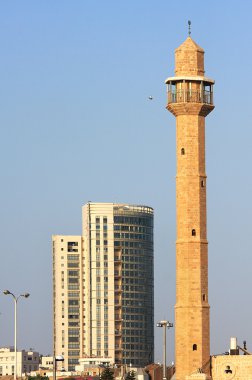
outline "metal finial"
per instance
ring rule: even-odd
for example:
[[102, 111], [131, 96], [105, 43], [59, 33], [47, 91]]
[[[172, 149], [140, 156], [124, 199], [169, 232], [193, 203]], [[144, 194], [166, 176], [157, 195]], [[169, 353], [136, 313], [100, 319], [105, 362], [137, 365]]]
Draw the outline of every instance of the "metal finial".
[[190, 37], [191, 33], [191, 22], [192, 21], [188, 20], [188, 34]]

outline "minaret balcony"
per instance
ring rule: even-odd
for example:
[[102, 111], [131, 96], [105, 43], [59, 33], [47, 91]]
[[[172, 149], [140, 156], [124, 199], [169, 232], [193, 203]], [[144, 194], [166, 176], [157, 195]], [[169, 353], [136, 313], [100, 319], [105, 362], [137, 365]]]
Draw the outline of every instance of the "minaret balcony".
[[202, 91], [196, 90], [179, 90], [175, 92], [169, 91], [168, 92], [168, 103], [201, 103], [213, 105], [213, 93], [206, 91], [200, 92]]
[[175, 103], [197, 103], [211, 105], [213, 106], [213, 87], [214, 81], [208, 78], [202, 77], [171, 77], [166, 80], [168, 99], [168, 104]]

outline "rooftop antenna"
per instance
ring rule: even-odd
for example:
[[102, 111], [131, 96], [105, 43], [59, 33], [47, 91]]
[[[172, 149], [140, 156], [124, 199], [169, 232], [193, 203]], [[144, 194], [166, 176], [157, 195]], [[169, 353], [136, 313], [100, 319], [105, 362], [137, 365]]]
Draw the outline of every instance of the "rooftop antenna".
[[192, 21], [188, 20], [188, 34], [190, 37], [191, 33], [191, 22]]

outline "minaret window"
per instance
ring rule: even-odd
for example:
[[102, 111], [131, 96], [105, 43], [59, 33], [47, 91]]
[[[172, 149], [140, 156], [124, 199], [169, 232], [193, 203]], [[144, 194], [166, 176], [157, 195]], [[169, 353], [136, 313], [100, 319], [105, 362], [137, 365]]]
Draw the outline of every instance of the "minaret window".
[[193, 344], [193, 351], [197, 351], [197, 344]]
[[192, 229], [192, 236], [196, 236], [196, 230], [194, 229]]
[[201, 180], [201, 187], [205, 187], [205, 181], [203, 180]]
[[206, 295], [204, 293], [202, 296], [202, 300], [205, 301], [206, 301]]
[[185, 155], [185, 149], [183, 148], [181, 148], [181, 155]]

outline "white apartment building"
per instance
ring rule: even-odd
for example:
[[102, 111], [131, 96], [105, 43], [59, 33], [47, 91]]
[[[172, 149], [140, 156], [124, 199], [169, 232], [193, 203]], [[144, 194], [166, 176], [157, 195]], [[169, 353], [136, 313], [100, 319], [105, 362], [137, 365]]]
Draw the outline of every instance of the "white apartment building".
[[[39, 352], [21, 350], [23, 351], [17, 351], [17, 376], [20, 377], [24, 374], [28, 374], [32, 371], [35, 371], [39, 369]], [[15, 352], [13, 346], [8, 348], [0, 348], [0, 376], [14, 375], [15, 357]]]
[[65, 356], [64, 366], [66, 370], [74, 370], [75, 366], [79, 364], [79, 359], [87, 357], [107, 358], [111, 363], [137, 366], [142, 367], [153, 361], [154, 341], [154, 325], [153, 250], [153, 209], [147, 206], [137, 205], [89, 202], [83, 208], [83, 225], [82, 236], [71, 236], [53, 235], [53, 277], [54, 321], [54, 354]]

